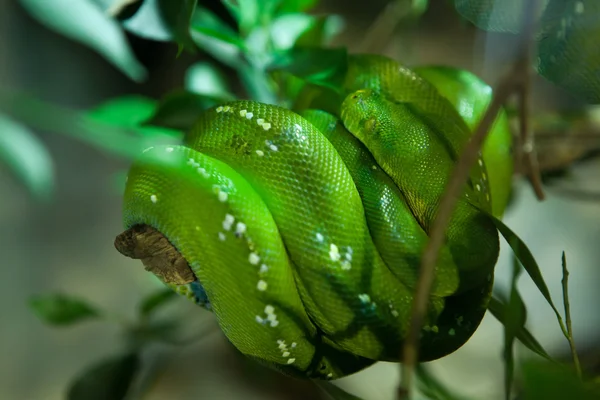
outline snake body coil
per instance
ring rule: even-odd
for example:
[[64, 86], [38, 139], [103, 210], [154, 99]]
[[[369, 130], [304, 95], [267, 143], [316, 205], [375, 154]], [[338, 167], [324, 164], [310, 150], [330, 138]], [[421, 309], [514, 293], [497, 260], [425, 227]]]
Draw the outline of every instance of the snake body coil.
[[[225, 335], [242, 353], [294, 376], [334, 379], [356, 372], [378, 360], [397, 361], [408, 327], [420, 260], [435, 211], [455, 161], [469, 137], [468, 115], [461, 118], [451, 104], [454, 99], [442, 96], [432, 84], [389, 59], [377, 56], [352, 56], [349, 63], [344, 96], [321, 93], [309, 105], [329, 110], [303, 109], [297, 113], [276, 106], [241, 100], [204, 111], [187, 137], [185, 145], [150, 148], [131, 168], [125, 194], [124, 221], [128, 230], [117, 238], [117, 247], [126, 255], [144, 259], [145, 265], [171, 287], [213, 310]], [[485, 212], [493, 212], [491, 201], [504, 202], [508, 184], [501, 173], [486, 171], [486, 151], [472, 171], [447, 233], [447, 241], [439, 260], [419, 350], [423, 361], [435, 359], [453, 352], [469, 339], [484, 315], [491, 292], [493, 270], [498, 254], [498, 234]], [[494, 169], [505, 171], [510, 156], [495, 153]], [[491, 134], [495, 138], [508, 132], [503, 124]], [[461, 79], [438, 77], [455, 83]], [[329, 97], [326, 108], [318, 103]]]

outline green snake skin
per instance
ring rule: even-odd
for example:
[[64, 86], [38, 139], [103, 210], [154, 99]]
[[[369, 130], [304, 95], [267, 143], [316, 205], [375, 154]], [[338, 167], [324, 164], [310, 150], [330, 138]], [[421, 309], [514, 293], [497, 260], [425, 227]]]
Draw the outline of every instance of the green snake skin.
[[[124, 220], [126, 228], [146, 225], [160, 231], [189, 265], [193, 273], [191, 283], [166, 282], [171, 288], [213, 311], [224, 334], [241, 353], [291, 376], [332, 380], [351, 374], [379, 360], [399, 361], [408, 326], [420, 260], [437, 206], [453, 167], [473, 128], [491, 99], [491, 89], [472, 74], [457, 69], [432, 67], [420, 69], [418, 74], [382, 56], [358, 55], [350, 57], [343, 94], [308, 87], [301, 95], [304, 103], [293, 111], [252, 101], [235, 101], [202, 112], [184, 145], [148, 148], [130, 170], [124, 198]], [[505, 115], [499, 116], [481, 158], [473, 168], [447, 232], [447, 241], [440, 255], [420, 344], [421, 361], [434, 360], [455, 351], [469, 339], [482, 319], [490, 297], [499, 246], [498, 234], [486, 212], [500, 217], [508, 200], [511, 173], [510, 138]]]

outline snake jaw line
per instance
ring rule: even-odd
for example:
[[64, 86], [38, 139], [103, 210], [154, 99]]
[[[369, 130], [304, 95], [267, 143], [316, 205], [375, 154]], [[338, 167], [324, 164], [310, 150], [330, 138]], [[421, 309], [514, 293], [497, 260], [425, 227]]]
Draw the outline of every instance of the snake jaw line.
[[133, 226], [117, 236], [114, 243], [116, 249], [122, 254], [133, 259], [140, 259], [145, 267], [146, 270], [154, 274], [164, 282], [168, 284], [184, 285], [196, 281], [196, 278], [188, 263], [175, 247], [174, 247], [164, 235], [156, 229], [144, 224]]

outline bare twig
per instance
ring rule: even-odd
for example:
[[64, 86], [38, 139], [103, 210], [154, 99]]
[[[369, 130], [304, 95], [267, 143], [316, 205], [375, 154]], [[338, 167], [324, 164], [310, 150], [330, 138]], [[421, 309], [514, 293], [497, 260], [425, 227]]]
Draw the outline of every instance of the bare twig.
[[582, 374], [580, 363], [576, 349], [573, 337], [573, 333], [571, 319], [569, 298], [568, 289], [568, 281], [569, 273], [567, 267], [566, 256], [563, 250], [562, 257], [562, 269], [563, 277], [562, 281], [563, 301], [565, 312], [566, 327], [568, 335], [567, 337], [571, 351], [574, 365], [576, 372], [581, 380]]
[[[524, 17], [521, 34], [521, 42], [516, 61], [507, 76], [501, 80], [494, 92], [492, 101], [470, 140], [463, 151], [455, 167], [439, 205], [436, 216], [431, 227], [429, 239], [421, 261], [420, 272], [413, 303], [411, 321], [409, 331], [403, 347], [403, 364], [401, 370], [401, 379], [397, 394], [399, 399], [404, 399], [411, 393], [415, 365], [418, 360], [419, 336], [427, 306], [432, 283], [434, 278], [434, 269], [440, 250], [444, 243], [445, 237], [445, 232], [461, 192], [466, 182], [469, 172], [479, 153], [485, 139], [502, 106], [512, 94], [517, 93], [521, 95], [520, 110], [521, 114], [521, 137], [524, 143], [530, 143], [528, 128], [528, 101], [524, 98], [529, 96], [530, 62], [531, 45], [534, 29], [534, 20], [537, 8], [537, 1], [532, 0], [525, 3]], [[532, 151], [527, 153], [531, 160], [535, 160], [535, 155]], [[532, 174], [537, 173], [539, 178], [538, 170], [532, 170]], [[534, 187], [538, 181], [532, 179]], [[532, 161], [531, 166], [536, 166]]]

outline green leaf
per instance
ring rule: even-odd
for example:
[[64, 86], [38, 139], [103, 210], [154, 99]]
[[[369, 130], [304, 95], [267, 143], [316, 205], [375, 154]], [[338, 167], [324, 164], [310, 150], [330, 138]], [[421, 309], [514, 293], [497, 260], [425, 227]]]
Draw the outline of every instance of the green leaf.
[[185, 88], [194, 93], [210, 97], [224, 101], [231, 101], [236, 98], [230, 93], [226, 80], [220, 72], [213, 64], [206, 62], [199, 62], [189, 67], [185, 75]]
[[288, 13], [303, 12], [312, 8], [317, 4], [317, 0], [283, 0], [281, 5], [279, 7], [278, 12], [282, 14], [284, 13]]
[[165, 289], [152, 294], [144, 299], [140, 305], [140, 315], [144, 317], [148, 317], [157, 309], [161, 306], [165, 304], [169, 301], [176, 297], [176, 293], [171, 289]]
[[184, 91], [177, 91], [167, 95], [161, 102], [154, 113], [144, 124], [147, 125], [153, 125], [177, 130], [186, 132], [190, 130], [198, 118], [201, 112], [209, 108], [222, 102], [223, 99], [200, 95]]
[[97, 5], [90, 0], [73, 1], [69, 0], [20, 0], [24, 8], [37, 20], [49, 28], [71, 39], [93, 48], [132, 79], [139, 82], [146, 78], [146, 72], [144, 68], [136, 59], [131, 50], [124, 34], [116, 20], [111, 18]]
[[300, 13], [283, 15], [275, 19], [270, 26], [270, 40], [275, 50], [286, 50], [294, 46], [295, 43], [301, 35], [315, 24], [315, 18], [309, 15]]
[[328, 381], [314, 380], [313, 382], [326, 394], [327, 394], [330, 399], [335, 400], [362, 400], [362, 399], [347, 392], [342, 389], [336, 385]]
[[504, 367], [505, 376], [504, 377], [504, 383], [505, 397], [507, 400], [511, 398], [512, 385], [514, 374], [514, 355], [513, 346], [514, 340], [519, 330], [525, 325], [526, 319], [526, 309], [517, 289], [517, 281], [521, 271], [521, 266], [518, 261], [514, 258], [509, 300], [506, 308], [505, 306], [504, 323], [504, 347], [503, 351]]
[[590, 102], [600, 103], [600, 54], [598, 43], [600, 36], [600, 3], [596, 0], [550, 0], [540, 22], [541, 29], [538, 35], [538, 72], [547, 79]]
[[62, 326], [72, 324], [86, 319], [99, 317], [99, 312], [93, 307], [83, 300], [62, 294], [50, 294], [48, 295], [41, 295], [33, 297], [29, 300], [29, 306], [38, 317], [47, 323]]
[[193, 52], [196, 50], [195, 44], [190, 34], [190, 23], [197, 4], [197, 0], [158, 0], [158, 5], [163, 20], [170, 30], [175, 40], [181, 47]]
[[131, 128], [133, 133], [146, 136], [157, 136], [168, 135], [179, 136], [178, 132], [150, 126], [142, 126], [150, 118], [151, 118], [157, 108], [157, 101], [141, 96], [133, 95], [112, 99], [89, 111], [87, 115], [94, 120], [107, 124], [125, 128]]
[[[516, 333], [516, 338], [529, 349], [540, 356], [550, 361], [554, 361], [542, 346], [528, 330], [524, 325], [519, 327]], [[507, 307], [504, 302], [496, 297], [492, 297], [489, 302], [488, 309], [493, 316], [505, 327], [505, 316], [508, 314]]]
[[455, 0], [455, 7], [459, 14], [479, 28], [487, 31], [500, 32], [519, 33], [523, 18], [524, 3], [523, 0]]
[[432, 400], [463, 400], [466, 399], [453, 393], [446, 387], [434, 376], [424, 364], [418, 364], [415, 369], [417, 380], [418, 390], [429, 399]]
[[0, 113], [0, 162], [4, 163], [13, 170], [16, 175], [25, 185], [32, 195], [41, 200], [46, 200], [50, 198], [52, 194], [54, 183], [54, 166], [51, 157], [43, 143], [41, 143], [37, 137], [24, 126], [4, 115]]
[[522, 374], [523, 398], [529, 400], [567, 399], [588, 400], [596, 400], [600, 398], [600, 385], [596, 382], [582, 382], [572, 368], [562, 364], [554, 363], [532, 362], [526, 362], [522, 367]]
[[312, 23], [297, 39], [294, 44], [296, 47], [315, 47], [327, 45], [331, 39], [342, 31], [344, 27], [344, 21], [339, 15], [328, 15], [326, 16], [321, 16], [314, 18]]
[[235, 31], [222, 21], [214, 14], [204, 8], [198, 6], [192, 16], [190, 24], [190, 34], [197, 46], [211, 55], [219, 61], [231, 67], [237, 67], [241, 61], [242, 50], [245, 50], [245, 44]]
[[297, 47], [286, 51], [275, 53], [273, 62], [268, 67], [269, 70], [283, 70], [316, 85], [330, 88], [339, 91], [345, 77], [347, 68], [347, 53], [345, 48], [326, 49], [324, 48], [301, 48]]
[[238, 27], [243, 37], [256, 27], [263, 26], [269, 24], [274, 15], [277, 8], [282, 0], [223, 0], [224, 4], [238, 23]]
[[566, 337], [566, 330], [561, 316], [553, 302], [548, 288], [544, 280], [538, 265], [530, 251], [523, 241], [501, 221], [494, 217], [490, 216], [497, 228], [504, 237], [509, 245], [512, 249], [515, 255], [526, 271], [540, 292], [554, 311], [560, 326]]
[[140, 367], [140, 361], [139, 356], [135, 353], [131, 353], [100, 362], [81, 374], [68, 390], [67, 400], [121, 400], [125, 398]]

